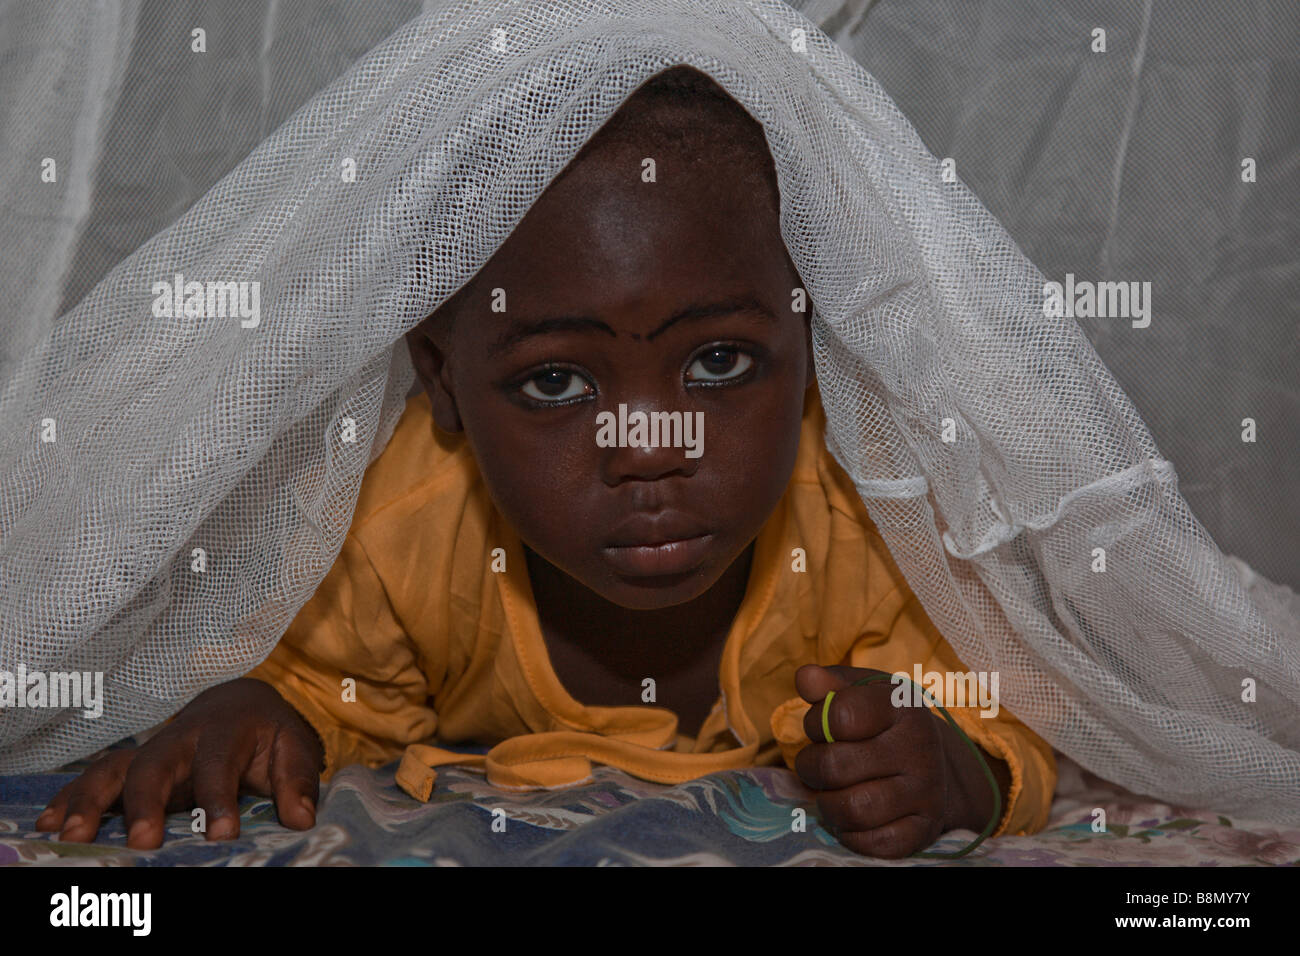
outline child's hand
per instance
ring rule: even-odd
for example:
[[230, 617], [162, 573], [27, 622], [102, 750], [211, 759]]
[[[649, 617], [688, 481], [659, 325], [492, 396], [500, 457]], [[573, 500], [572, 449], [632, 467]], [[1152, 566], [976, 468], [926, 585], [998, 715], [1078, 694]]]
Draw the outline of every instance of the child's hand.
[[[814, 705], [804, 718], [804, 729], [812, 743], [799, 752], [795, 764], [797, 774], [809, 788], [824, 791], [817, 798], [818, 811], [842, 844], [860, 854], [891, 859], [903, 858], [932, 844], [942, 832], [959, 827], [981, 832], [995, 809], [992, 789], [975, 756], [943, 718], [926, 707], [895, 707], [890, 700], [896, 685], [884, 680], [858, 687], [850, 686], [856, 681], [881, 671], [840, 666], [826, 668], [807, 664], [796, 673], [796, 687], [801, 697]], [[1004, 763], [982, 751], [1001, 787], [1005, 804], [1010, 772]], [[833, 741], [827, 744], [822, 725], [822, 702], [828, 691], [834, 691], [827, 720]]]
[[115, 805], [124, 808], [130, 848], [154, 849], [163, 843], [165, 811], [201, 807], [205, 811], [207, 840], [234, 838], [239, 832], [238, 796], [242, 791], [274, 797], [280, 822], [294, 830], [313, 827], [324, 753], [315, 731], [268, 683], [246, 678], [212, 687], [189, 704], [160, 732], [138, 748], [112, 751], [63, 788], [51, 801], [36, 823], [38, 831], [61, 830], [60, 841], [89, 842], [95, 838], [104, 812]]

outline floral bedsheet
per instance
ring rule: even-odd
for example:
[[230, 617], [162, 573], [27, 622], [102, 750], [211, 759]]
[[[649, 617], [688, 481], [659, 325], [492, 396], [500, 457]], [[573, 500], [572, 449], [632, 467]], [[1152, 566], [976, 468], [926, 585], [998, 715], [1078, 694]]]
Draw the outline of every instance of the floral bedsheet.
[[[718, 773], [672, 787], [647, 783], [615, 769], [599, 766], [591, 783], [559, 791], [506, 794], [488, 785], [480, 772], [442, 767], [429, 804], [413, 801], [393, 782], [396, 763], [376, 771], [357, 766], [342, 769], [322, 790], [317, 825], [308, 832], [280, 827], [270, 799], [246, 797], [241, 801], [241, 832], [236, 840], [209, 842], [191, 830], [190, 813], [171, 814], [165, 844], [155, 851], [128, 850], [121, 816], [110, 817], [94, 844], [65, 844], [35, 829], [35, 818], [73, 772], [0, 777], [0, 865], [194, 866], [331, 865], [432, 866], [436, 865], [641, 866], [722, 865], [765, 866], [1009, 866], [1300, 865], [1300, 830], [1162, 803], [1128, 792], [1085, 771], [1059, 754], [1060, 775], [1049, 828], [1036, 836], [990, 839], [968, 856], [954, 861], [914, 858], [897, 862], [864, 858], [839, 845], [817, 819], [814, 794], [784, 767]], [[951, 831], [930, 849], [953, 853], [975, 838], [970, 831]], [[1096, 827], [1098, 807], [1105, 812], [1105, 830]]]

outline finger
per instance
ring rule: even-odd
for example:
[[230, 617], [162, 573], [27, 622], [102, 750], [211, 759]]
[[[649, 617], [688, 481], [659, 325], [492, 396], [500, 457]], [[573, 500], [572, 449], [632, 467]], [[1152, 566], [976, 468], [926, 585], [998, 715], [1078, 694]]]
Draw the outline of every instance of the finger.
[[243, 770], [251, 754], [251, 747], [238, 748], [218, 734], [200, 737], [198, 751], [193, 763], [192, 776], [195, 806], [203, 810], [207, 840], [231, 839], [238, 836], [240, 829], [239, 806], [239, 785]]
[[939, 835], [937, 824], [920, 816], [913, 815], [904, 817], [868, 831], [836, 832], [836, 839], [844, 846], [862, 855], [885, 859], [902, 859], [933, 844]]
[[47, 804], [45, 808], [36, 819], [35, 826], [38, 831], [55, 831], [61, 829], [63, 821], [66, 815], [68, 802], [73, 787], [78, 777], [63, 787]]
[[36, 820], [36, 830], [41, 831], [55, 831], [61, 829], [67, 813], [68, 803], [83, 777], [79, 775], [59, 790], [56, 794], [47, 804], [45, 808]]
[[179, 737], [171, 744], [142, 750], [129, 769], [123, 788], [122, 797], [128, 834], [127, 845], [133, 849], [155, 849], [161, 845], [164, 835], [166, 807], [178, 779], [188, 778], [193, 754], [193, 743]]
[[839, 831], [867, 831], [884, 826], [893, 821], [909, 815], [927, 816], [922, 794], [918, 790], [915, 779], [901, 774], [867, 781], [843, 788], [820, 793], [816, 801], [819, 817], [823, 823]]
[[282, 825], [295, 829], [308, 829], [315, 825], [316, 807], [319, 795], [319, 779], [317, 755], [298, 735], [283, 730], [276, 736], [271, 757], [270, 778], [278, 815]]
[[867, 740], [886, 731], [898, 721], [900, 715], [892, 702], [892, 684], [888, 681], [880, 681], [862, 686], [849, 686], [835, 692], [828, 706], [824, 698], [809, 709], [803, 719], [804, 732], [812, 742], [827, 742], [825, 731], [829, 727], [832, 742]]
[[55, 815], [38, 820], [38, 829], [59, 830], [61, 842], [89, 842], [95, 840], [103, 815], [118, 799], [127, 770], [137, 750], [113, 752], [94, 764], [62, 790], [51, 803], [51, 808], [56, 810]]
[[843, 741], [830, 744], [814, 742], [804, 747], [795, 757], [795, 772], [806, 786], [815, 790], [839, 790], [865, 781], [893, 776], [906, 770], [905, 759], [891, 743], [877, 739], [865, 741]]
[[823, 667], [819, 665], [811, 664], [802, 666], [796, 671], [795, 678], [796, 690], [804, 700], [810, 703], [816, 703], [822, 700], [829, 691], [840, 691], [849, 686], [856, 680], [873, 672], [863, 669], [841, 666]]

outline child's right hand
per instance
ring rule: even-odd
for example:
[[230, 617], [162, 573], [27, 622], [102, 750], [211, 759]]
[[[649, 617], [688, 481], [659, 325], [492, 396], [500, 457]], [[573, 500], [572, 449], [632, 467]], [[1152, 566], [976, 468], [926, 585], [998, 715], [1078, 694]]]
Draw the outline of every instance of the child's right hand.
[[273, 797], [281, 824], [297, 830], [313, 827], [325, 751], [315, 731], [268, 683], [246, 677], [210, 688], [181, 710], [169, 724], [140, 747], [114, 751], [97, 761], [59, 792], [36, 821], [38, 831], [60, 831], [60, 841], [89, 842], [96, 838], [102, 815], [113, 806], [123, 808], [130, 849], [155, 849], [163, 842], [165, 812], [200, 807], [205, 811], [207, 840], [233, 838], [239, 834], [238, 796], [243, 792]]

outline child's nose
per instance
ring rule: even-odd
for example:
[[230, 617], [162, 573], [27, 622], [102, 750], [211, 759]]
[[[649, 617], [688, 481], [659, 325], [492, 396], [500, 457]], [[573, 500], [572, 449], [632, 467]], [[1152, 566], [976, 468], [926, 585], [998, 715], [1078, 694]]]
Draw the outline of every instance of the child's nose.
[[679, 448], [619, 448], [610, 450], [612, 453], [606, 464], [606, 482], [612, 485], [625, 480], [651, 481], [675, 475], [687, 477], [695, 471], [695, 461], [685, 458], [684, 450]]
[[607, 484], [614, 485], [626, 480], [652, 481], [676, 475], [688, 477], [697, 470], [700, 459], [698, 452], [702, 448], [703, 430], [702, 413], [650, 402], [621, 403], [598, 416], [597, 441], [602, 457], [603, 478]]

